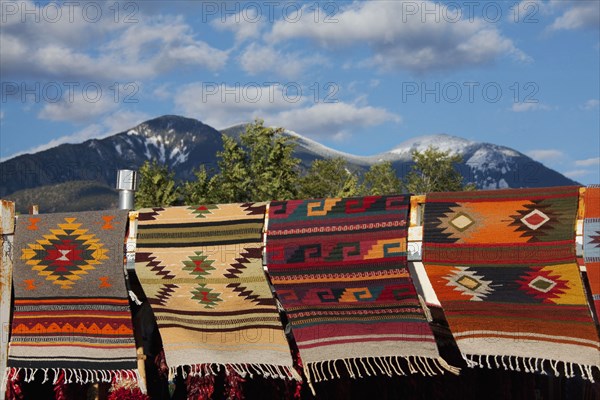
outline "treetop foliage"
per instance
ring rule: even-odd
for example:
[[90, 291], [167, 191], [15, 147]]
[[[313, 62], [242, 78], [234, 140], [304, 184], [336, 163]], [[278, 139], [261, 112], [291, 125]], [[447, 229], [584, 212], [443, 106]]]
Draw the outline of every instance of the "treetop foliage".
[[293, 156], [296, 144], [294, 138], [283, 134], [283, 128], [265, 127], [263, 120], [255, 120], [241, 136], [239, 141], [223, 134], [223, 150], [218, 153], [218, 171], [206, 170], [203, 166], [194, 171], [194, 180], [177, 183], [173, 171], [155, 161], [145, 163], [139, 170], [141, 181], [139, 189], [136, 193], [136, 208], [144, 207], [267, 201], [301, 198], [346, 197], [365, 195], [384, 195], [406, 192], [420, 194], [436, 191], [474, 190], [474, 185], [463, 185], [463, 179], [455, 166], [462, 161], [462, 157], [430, 147], [423, 152], [413, 151], [412, 156], [414, 164], [404, 179], [399, 179], [391, 162], [385, 161], [374, 165], [361, 177], [356, 171], [352, 171], [343, 158], [314, 160], [306, 173], [300, 176], [300, 160]]

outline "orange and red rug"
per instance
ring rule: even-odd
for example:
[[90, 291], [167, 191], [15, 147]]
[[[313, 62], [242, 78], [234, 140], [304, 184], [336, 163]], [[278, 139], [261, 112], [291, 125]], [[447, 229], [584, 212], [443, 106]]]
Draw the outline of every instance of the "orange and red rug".
[[452, 332], [465, 359], [470, 366], [495, 367], [528, 372], [547, 372], [571, 377], [577, 375], [592, 380], [592, 370], [600, 365], [598, 336], [587, 303], [575, 255], [575, 228], [578, 200], [578, 187], [558, 187], [554, 188], [482, 191], [428, 194], [425, 208], [423, 258], [428, 276], [444, 309]]

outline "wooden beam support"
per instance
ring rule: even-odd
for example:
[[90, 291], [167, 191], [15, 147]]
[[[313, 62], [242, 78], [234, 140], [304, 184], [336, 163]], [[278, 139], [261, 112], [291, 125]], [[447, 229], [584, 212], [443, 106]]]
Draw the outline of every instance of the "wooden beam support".
[[[131, 211], [129, 214], [129, 227], [128, 236], [126, 240], [126, 259], [125, 272], [126, 276], [135, 271], [135, 259], [136, 247], [137, 230], [139, 213], [136, 211]], [[143, 339], [139, 333], [140, 329], [134, 329], [136, 343], [137, 367], [139, 375], [139, 386], [143, 394], [147, 392], [145, 364], [146, 356], [143, 350]]]
[[[577, 216], [575, 227], [575, 241], [576, 257], [583, 257], [583, 229], [585, 206], [585, 196], [586, 188], [582, 186], [579, 190], [579, 194]], [[585, 272], [585, 266], [581, 264], [580, 269]]]
[[[12, 254], [14, 238], [15, 216], [15, 203], [2, 200], [0, 202], [0, 232], [1, 236], [0, 243], [0, 251], [2, 251], [0, 266], [0, 327], [1, 331], [0, 356], [0, 380], [4, 378], [7, 366], [8, 352], [8, 345], [10, 330], [10, 326], [12, 286], [12, 275], [13, 265], [12, 260], [13, 254]], [[5, 396], [5, 392], [0, 390], [0, 400], [4, 400]]]
[[424, 204], [426, 200], [426, 195], [418, 195], [416, 196], [411, 196], [410, 203], [410, 212], [408, 232], [407, 255], [408, 261], [421, 261], [421, 252], [423, 236], [423, 220]]

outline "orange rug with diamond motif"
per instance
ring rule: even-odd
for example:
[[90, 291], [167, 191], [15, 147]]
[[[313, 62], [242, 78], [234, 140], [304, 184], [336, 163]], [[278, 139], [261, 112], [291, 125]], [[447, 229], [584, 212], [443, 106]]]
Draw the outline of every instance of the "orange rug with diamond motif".
[[575, 228], [578, 200], [578, 187], [555, 187], [555, 188], [436, 193], [428, 194], [425, 206], [423, 256], [427, 274], [445, 311], [450, 327], [463, 356], [470, 367], [504, 368], [517, 371], [550, 373], [569, 377], [576, 376], [593, 379], [592, 371], [600, 365], [598, 337], [586, 299], [575, 255]]

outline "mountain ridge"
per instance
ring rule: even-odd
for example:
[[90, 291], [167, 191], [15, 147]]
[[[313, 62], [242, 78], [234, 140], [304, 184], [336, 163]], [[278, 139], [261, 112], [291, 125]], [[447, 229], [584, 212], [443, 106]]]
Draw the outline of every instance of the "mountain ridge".
[[[11, 194], [22, 190], [50, 186], [73, 181], [88, 181], [114, 187], [117, 169], [138, 169], [146, 160], [155, 159], [165, 163], [174, 170], [177, 179], [184, 180], [193, 178], [193, 170], [201, 164], [213, 171], [218, 170], [216, 153], [222, 149], [222, 134], [237, 138], [244, 132], [246, 124], [239, 124], [219, 131], [195, 119], [174, 115], [164, 115], [141, 123], [124, 131], [99, 139], [92, 139], [76, 144], [64, 144], [32, 154], [23, 154], [0, 162], [0, 197], [10, 199]], [[387, 151], [367, 156], [358, 156], [333, 149], [293, 131], [286, 130], [285, 134], [296, 139], [297, 146], [294, 153], [301, 161], [301, 168], [306, 171], [314, 159], [341, 157], [346, 159], [351, 170], [362, 173], [375, 163], [385, 160], [390, 161], [400, 177], [408, 173], [412, 164], [410, 154], [412, 150], [424, 150], [430, 145], [461, 155], [465, 161], [457, 166], [467, 182], [474, 182], [479, 189], [556, 186], [578, 184], [568, 178], [521, 153], [508, 147], [482, 142], [477, 142], [446, 134], [420, 136], [408, 139]], [[60, 210], [62, 205], [56, 205], [55, 209]], [[68, 203], [63, 208], [68, 211]]]

